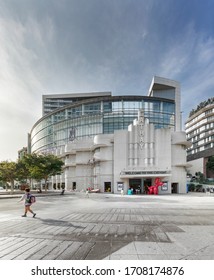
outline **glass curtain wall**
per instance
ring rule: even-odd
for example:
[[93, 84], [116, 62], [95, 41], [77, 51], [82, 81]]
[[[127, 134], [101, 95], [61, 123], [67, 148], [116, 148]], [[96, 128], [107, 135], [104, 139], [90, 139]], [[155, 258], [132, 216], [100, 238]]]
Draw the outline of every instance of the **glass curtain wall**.
[[169, 127], [174, 127], [175, 119], [175, 103], [161, 100], [149, 100], [145, 98], [137, 98], [141, 100], [126, 100], [124, 96], [120, 99], [116, 100], [110, 100], [95, 102], [86, 102], [80, 105], [78, 104], [74, 106], [62, 108], [61, 110], [53, 111], [51, 114], [44, 117], [35, 125], [31, 132], [31, 148], [32, 152], [36, 151], [49, 150], [57, 148], [77, 139], [92, 137], [98, 134], [105, 134], [114, 133], [115, 130], [126, 129], [138, 116], [138, 109], [144, 109], [145, 118], [148, 118], [150, 122], [154, 124], [156, 128]]

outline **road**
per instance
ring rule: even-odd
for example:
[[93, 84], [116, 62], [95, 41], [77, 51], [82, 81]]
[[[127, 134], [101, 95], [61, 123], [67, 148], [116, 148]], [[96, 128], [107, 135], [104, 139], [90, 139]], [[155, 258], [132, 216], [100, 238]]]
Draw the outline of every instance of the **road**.
[[60, 260], [133, 259], [214, 259], [214, 196], [210, 195], [200, 194], [154, 196], [123, 196], [111, 194], [90, 194], [89, 198], [82, 193], [70, 194], [54, 196], [38, 197], [33, 209], [37, 214], [35, 219], [30, 215], [26, 218], [21, 217], [24, 208], [17, 198], [7, 199], [0, 199], [0, 259], [11, 260]]

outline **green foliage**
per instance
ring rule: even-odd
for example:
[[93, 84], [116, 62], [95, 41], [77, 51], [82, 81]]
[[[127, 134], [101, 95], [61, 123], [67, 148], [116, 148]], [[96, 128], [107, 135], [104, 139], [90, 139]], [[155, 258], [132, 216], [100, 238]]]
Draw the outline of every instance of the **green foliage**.
[[39, 181], [44, 179], [46, 184], [49, 177], [52, 176], [58, 175], [62, 173], [62, 169], [64, 162], [54, 155], [46, 154], [48, 155], [30, 154], [26, 154], [22, 159], [17, 162], [12, 162], [4, 161], [0, 162], [0, 180], [11, 184], [11, 191], [14, 187], [14, 180], [22, 181], [26, 181], [29, 179], [34, 179]]
[[206, 106], [209, 105], [214, 104], [214, 98], [210, 98], [207, 100], [202, 102], [198, 105], [196, 109], [192, 109], [189, 114], [189, 118], [190, 117]]
[[199, 172], [197, 172], [195, 173], [197, 180], [197, 182], [202, 183], [205, 181], [205, 177], [203, 173]]
[[0, 176], [1, 180], [7, 183], [10, 183], [11, 185], [11, 191], [13, 191], [14, 187], [14, 182], [17, 178], [17, 166], [15, 162], [3, 161], [1, 162], [0, 163]]
[[195, 184], [191, 184], [193, 183], [189, 184], [188, 190], [191, 192], [195, 191]]
[[62, 160], [60, 160], [57, 156], [49, 154], [45, 155], [38, 154], [32, 153], [34, 154], [28, 154], [24, 156], [20, 162], [21, 162], [26, 169], [26, 173], [29, 177], [38, 181], [44, 179], [45, 181], [45, 187], [49, 177], [52, 176], [58, 175], [62, 173], [62, 167], [64, 164]]
[[30, 179], [30, 173], [28, 169], [24, 163], [23, 161], [19, 160], [17, 164], [17, 179], [18, 181], [27, 182], [28, 179]]

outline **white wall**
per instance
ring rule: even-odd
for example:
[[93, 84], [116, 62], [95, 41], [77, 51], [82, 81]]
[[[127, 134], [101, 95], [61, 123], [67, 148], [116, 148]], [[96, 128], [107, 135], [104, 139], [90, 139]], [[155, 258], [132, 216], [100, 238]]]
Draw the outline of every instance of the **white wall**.
[[[115, 131], [114, 138], [114, 193], [118, 193], [117, 186], [117, 182], [121, 182], [120, 173], [123, 169], [127, 167], [128, 153], [128, 147], [127, 149], [128, 143], [128, 131], [125, 130]], [[125, 188], [127, 189], [128, 187], [128, 183], [126, 182]]]
[[155, 132], [155, 165], [158, 169], [163, 170], [171, 170], [171, 130], [166, 128], [167, 129], [156, 129]]
[[[152, 178], [153, 183], [156, 177], [153, 171], [171, 171], [171, 176], [156, 175], [163, 181], [168, 181], [168, 190], [159, 192], [164, 194], [171, 193], [171, 183], [178, 183], [178, 189], [179, 193], [186, 193], [186, 174], [185, 170], [186, 162], [186, 152], [182, 136], [178, 132], [174, 133], [170, 128], [154, 129], [153, 125], [146, 123], [143, 125], [135, 121], [134, 125], [130, 125], [128, 130], [121, 130], [115, 131], [114, 135], [98, 135], [92, 139], [71, 143], [66, 147], [65, 152], [67, 155], [66, 163], [68, 164], [65, 174], [65, 182], [68, 189], [72, 188], [73, 182], [76, 182], [76, 187], [78, 191], [85, 190], [89, 187], [100, 188], [103, 193], [105, 182], [111, 182], [112, 192], [116, 193], [120, 193], [117, 188], [117, 182], [124, 182], [124, 194], [128, 189], [130, 176], [121, 178], [121, 174], [124, 170], [129, 171], [140, 170], [148, 172], [148, 175], [137, 176], [137, 178]], [[129, 158], [134, 158], [130, 164]], [[132, 178], [136, 178], [134, 175]]]

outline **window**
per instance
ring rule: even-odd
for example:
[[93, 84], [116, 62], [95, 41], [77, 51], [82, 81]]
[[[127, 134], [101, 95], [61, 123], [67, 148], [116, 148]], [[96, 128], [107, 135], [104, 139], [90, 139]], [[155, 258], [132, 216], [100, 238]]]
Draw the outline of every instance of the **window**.
[[103, 111], [106, 112], [111, 112], [112, 110], [112, 102], [108, 101], [110, 102], [103, 102]]
[[91, 103], [93, 104], [88, 104], [84, 105], [84, 114], [93, 114], [101, 111], [101, 103]]

